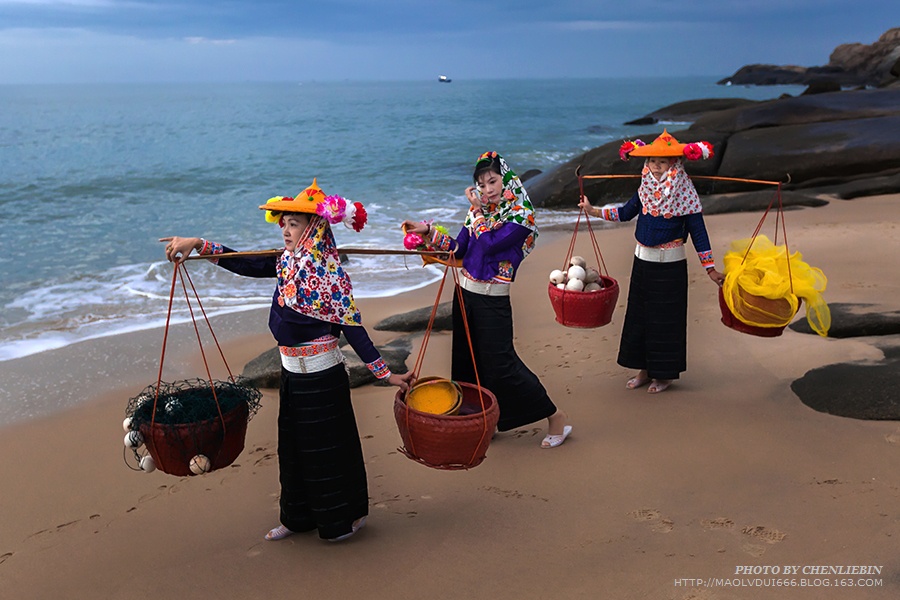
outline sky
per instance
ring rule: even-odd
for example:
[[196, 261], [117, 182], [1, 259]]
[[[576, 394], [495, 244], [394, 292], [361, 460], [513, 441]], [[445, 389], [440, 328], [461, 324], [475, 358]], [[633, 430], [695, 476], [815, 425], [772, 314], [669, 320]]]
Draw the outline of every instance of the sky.
[[835, 46], [846, 43], [870, 44], [888, 29], [900, 26], [899, 0], [540, 0], [0, 0], [0, 84], [38, 83], [389, 80], [431, 80], [441, 73], [456, 79], [552, 78], [710, 75], [724, 78], [748, 63], [824, 66]]

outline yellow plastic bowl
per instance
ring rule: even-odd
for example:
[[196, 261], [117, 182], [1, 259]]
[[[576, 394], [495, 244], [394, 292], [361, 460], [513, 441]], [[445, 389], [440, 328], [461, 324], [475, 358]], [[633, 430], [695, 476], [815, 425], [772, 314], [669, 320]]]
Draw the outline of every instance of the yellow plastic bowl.
[[440, 415], [454, 415], [458, 413], [462, 402], [462, 392], [458, 384], [450, 380], [436, 377], [419, 378], [407, 395], [407, 404], [412, 408], [421, 412]]

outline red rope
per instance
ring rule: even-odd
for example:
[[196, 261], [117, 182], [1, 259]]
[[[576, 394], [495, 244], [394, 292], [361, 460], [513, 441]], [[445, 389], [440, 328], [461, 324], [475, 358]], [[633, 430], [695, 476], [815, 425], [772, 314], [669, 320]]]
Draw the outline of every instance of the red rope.
[[[182, 288], [195, 332], [212, 394], [217, 406], [217, 410], [221, 421], [224, 436], [227, 426], [217, 394], [203, 346], [202, 340], [184, 279], [185, 276], [190, 283], [192, 291], [218, 349], [232, 382], [234, 382], [234, 378], [225, 360], [224, 354], [212, 328], [211, 324], [194, 285], [183, 262], [174, 265], [161, 353], [150, 426], [151, 432], [154, 427], [165, 359], [168, 336], [171, 323], [172, 311], [175, 293], [176, 282], [180, 280]], [[144, 442], [153, 446], [153, 454], [161, 459], [163, 454], [157, 452], [154, 435], [149, 435], [150, 439]], [[159, 464], [160, 468], [165, 470], [165, 465]]]
[[[217, 406], [217, 411], [222, 422], [223, 430], [223, 436], [226, 432], [226, 425], [219, 401], [206, 356], [198, 326], [184, 280], [183, 276], [181, 281], [187, 306], [191, 317], [192, 323], [197, 339], [199, 348], [214, 400]], [[175, 269], [182, 268], [186, 277], [187, 275], [187, 267], [182, 263], [178, 263]], [[197, 298], [199, 303], [199, 296]]]
[[473, 463], [476, 457], [477, 452], [487, 433], [487, 420], [482, 388], [480, 382], [472, 340], [471, 333], [468, 323], [464, 300], [462, 292], [462, 288], [459, 284], [459, 274], [455, 269], [453, 273], [454, 277], [455, 289], [459, 303], [465, 331], [472, 361], [473, 369], [475, 376], [475, 381], [479, 396], [479, 400], [481, 405], [483, 418], [483, 429], [482, 436], [476, 446], [470, 459], [469, 464]]
[[[475, 375], [475, 383], [477, 388], [483, 416], [483, 430], [482, 435], [471, 456], [468, 463], [470, 465], [474, 462], [478, 451], [487, 434], [487, 424], [486, 409], [476, 361], [470, 328], [468, 323], [462, 289], [459, 283], [459, 275], [456, 269], [448, 265], [444, 269], [444, 274], [441, 281], [419, 352], [413, 369], [414, 377], [417, 378], [423, 363], [425, 354], [446, 280], [448, 271], [452, 269], [455, 287], [455, 291], [459, 303], [471, 358]], [[410, 453], [416, 457], [414, 436], [410, 434]], [[406, 402], [406, 423], [407, 431], [410, 431], [409, 423], [410, 407]], [[454, 254], [451, 250], [449, 264], [455, 264]]]
[[782, 187], [780, 182], [773, 197], [756, 227], [753, 233], [749, 244], [742, 259], [742, 265], [746, 261], [753, 244], [757, 238], [770, 211], [777, 201], [777, 207], [775, 219], [775, 225], [774, 242], [777, 246], [780, 226], [785, 242], [785, 249], [791, 294], [794, 294], [793, 285], [793, 280], [790, 261], [790, 254], [787, 236], [786, 226], [784, 220], [784, 210], [781, 192]]

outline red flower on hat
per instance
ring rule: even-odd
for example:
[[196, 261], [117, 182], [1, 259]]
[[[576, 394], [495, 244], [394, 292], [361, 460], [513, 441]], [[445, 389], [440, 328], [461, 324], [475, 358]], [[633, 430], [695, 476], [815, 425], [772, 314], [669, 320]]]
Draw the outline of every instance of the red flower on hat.
[[637, 139], [633, 141], [626, 141], [620, 146], [619, 153], [620, 159], [624, 161], [628, 161], [630, 153], [638, 147], [644, 146], [646, 145], [641, 139]]
[[361, 231], [367, 223], [367, 213], [362, 203], [358, 202], [353, 203], [356, 209], [351, 226], [357, 232]]
[[700, 146], [696, 143], [690, 143], [685, 146], [683, 152], [685, 156], [688, 160], [700, 160], [703, 156], [703, 152]]

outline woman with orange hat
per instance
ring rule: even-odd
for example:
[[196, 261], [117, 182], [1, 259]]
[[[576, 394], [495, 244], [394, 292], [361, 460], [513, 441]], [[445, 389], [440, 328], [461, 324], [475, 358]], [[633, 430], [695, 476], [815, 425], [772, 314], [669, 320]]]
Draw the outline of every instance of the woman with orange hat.
[[649, 384], [650, 394], [667, 390], [686, 368], [687, 291], [688, 282], [685, 243], [689, 235], [707, 276], [719, 286], [725, 278], [716, 268], [698, 194], [684, 168], [681, 157], [695, 160], [713, 156], [713, 147], [707, 142], [682, 144], [665, 131], [651, 143], [645, 144], [639, 140], [625, 142], [620, 149], [620, 157], [626, 161], [631, 155], [645, 158], [639, 189], [629, 201], [622, 205], [593, 207], [586, 196], [581, 197], [579, 206], [589, 214], [610, 221], [627, 221], [637, 217], [635, 235], [637, 242], [630, 281], [626, 313], [617, 362], [624, 367], [639, 370], [625, 385], [630, 390]]
[[175, 263], [185, 259], [193, 251], [209, 256], [212, 262], [239, 275], [277, 278], [268, 325], [279, 346], [282, 363], [278, 425], [278, 445], [281, 524], [265, 534], [267, 540], [279, 540], [293, 533], [317, 530], [320, 538], [335, 542], [348, 538], [362, 526], [368, 513], [368, 496], [365, 466], [350, 394], [350, 384], [338, 343], [341, 333], [376, 377], [406, 390], [412, 374], [392, 374], [361, 324], [361, 317], [353, 298], [351, 281], [342, 267], [330, 225], [341, 221], [359, 231], [365, 225], [366, 212], [360, 203], [351, 203], [338, 196], [326, 196], [315, 182], [296, 197], [275, 197], [259, 208], [266, 210], [266, 220], [280, 225], [285, 248], [280, 255], [227, 258], [235, 250], [200, 238], [165, 237], [167, 259]]

